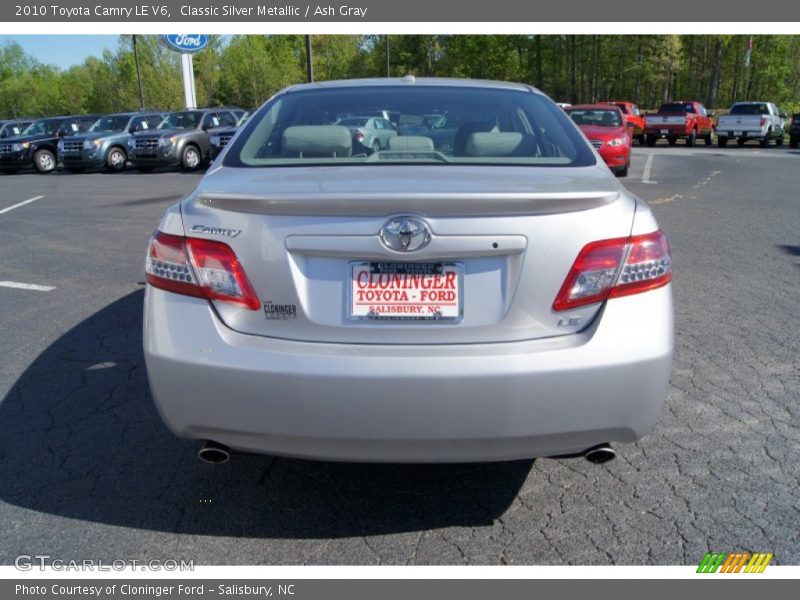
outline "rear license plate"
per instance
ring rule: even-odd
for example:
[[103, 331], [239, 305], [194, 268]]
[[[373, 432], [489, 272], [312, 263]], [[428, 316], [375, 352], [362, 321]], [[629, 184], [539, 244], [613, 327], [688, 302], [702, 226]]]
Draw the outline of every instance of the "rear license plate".
[[735, 137], [739, 137], [743, 135], [743, 132], [741, 131], [734, 131], [732, 135]]
[[402, 321], [459, 321], [463, 314], [463, 263], [406, 263], [384, 262], [359, 262], [350, 264], [349, 299], [349, 318], [356, 319]]
[[669, 133], [669, 130], [665, 129], [661, 129], [660, 132], [663, 135], [665, 135]]

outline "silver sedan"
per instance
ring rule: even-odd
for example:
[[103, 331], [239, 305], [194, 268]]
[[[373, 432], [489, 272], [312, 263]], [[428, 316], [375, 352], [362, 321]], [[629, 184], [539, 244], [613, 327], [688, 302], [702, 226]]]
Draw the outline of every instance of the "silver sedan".
[[[213, 463], [227, 460], [231, 450], [340, 461], [429, 462], [490, 461], [577, 454], [599, 463], [614, 457], [611, 442], [634, 442], [652, 428], [660, 413], [670, 372], [673, 346], [672, 266], [668, 244], [648, 206], [621, 186], [567, 115], [545, 95], [525, 84], [407, 78], [300, 84], [278, 94], [256, 112], [189, 196], [168, 209], [149, 244], [143, 346], [153, 397], [166, 424], [180, 437], [204, 441], [200, 457]], [[352, 133], [338, 118], [383, 109], [407, 115], [450, 114], [460, 123], [443, 145], [424, 135], [393, 135], [379, 153], [356, 150]]]

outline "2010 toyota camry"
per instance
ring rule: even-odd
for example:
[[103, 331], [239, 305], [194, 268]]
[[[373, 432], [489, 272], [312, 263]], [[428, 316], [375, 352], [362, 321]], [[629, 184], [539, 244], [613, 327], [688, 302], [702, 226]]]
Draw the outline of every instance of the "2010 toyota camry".
[[[178, 436], [205, 441], [200, 457], [219, 463], [233, 450], [330, 460], [405, 462], [490, 461], [581, 453], [597, 463], [614, 457], [610, 442], [634, 442], [651, 428], [661, 411], [671, 365], [673, 330], [670, 250], [649, 208], [620, 185], [567, 115], [542, 93], [523, 84], [406, 78], [300, 84], [282, 91], [260, 108], [228, 145], [194, 191], [167, 211], [151, 239], [146, 260], [147, 285], [144, 319], [144, 350], [152, 394], [165, 422]], [[374, 114], [441, 115], [437, 126], [404, 135], [393, 129], [379, 148], [362, 144], [342, 121]]]

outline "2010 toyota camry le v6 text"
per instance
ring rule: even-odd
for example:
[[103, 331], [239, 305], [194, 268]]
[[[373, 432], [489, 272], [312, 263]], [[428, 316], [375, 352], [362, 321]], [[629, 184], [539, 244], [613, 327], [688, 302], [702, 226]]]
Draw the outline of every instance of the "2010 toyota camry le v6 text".
[[239, 131], [191, 194], [167, 211], [151, 239], [146, 261], [144, 348], [151, 391], [165, 423], [180, 437], [206, 441], [200, 457], [221, 463], [232, 450], [340, 461], [425, 462], [493, 461], [571, 454], [601, 462], [614, 456], [609, 443], [636, 441], [653, 426], [663, 405], [672, 359], [673, 319], [670, 248], [647, 205], [622, 187], [569, 117], [545, 95], [527, 85], [465, 80], [407, 78], [356, 80], [295, 85], [273, 96]]

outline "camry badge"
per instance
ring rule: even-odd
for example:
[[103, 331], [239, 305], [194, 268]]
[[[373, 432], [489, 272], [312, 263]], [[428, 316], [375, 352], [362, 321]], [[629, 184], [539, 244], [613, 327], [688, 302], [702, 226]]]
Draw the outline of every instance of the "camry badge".
[[191, 232], [212, 235], [216, 235], [234, 238], [241, 233], [241, 230], [232, 229], [217, 227], [213, 227], [202, 225], [195, 225], [191, 228]]
[[427, 246], [431, 238], [430, 229], [426, 223], [416, 217], [406, 216], [400, 216], [392, 219], [384, 224], [379, 233], [380, 241], [387, 249], [398, 252], [411, 252], [419, 250]]

